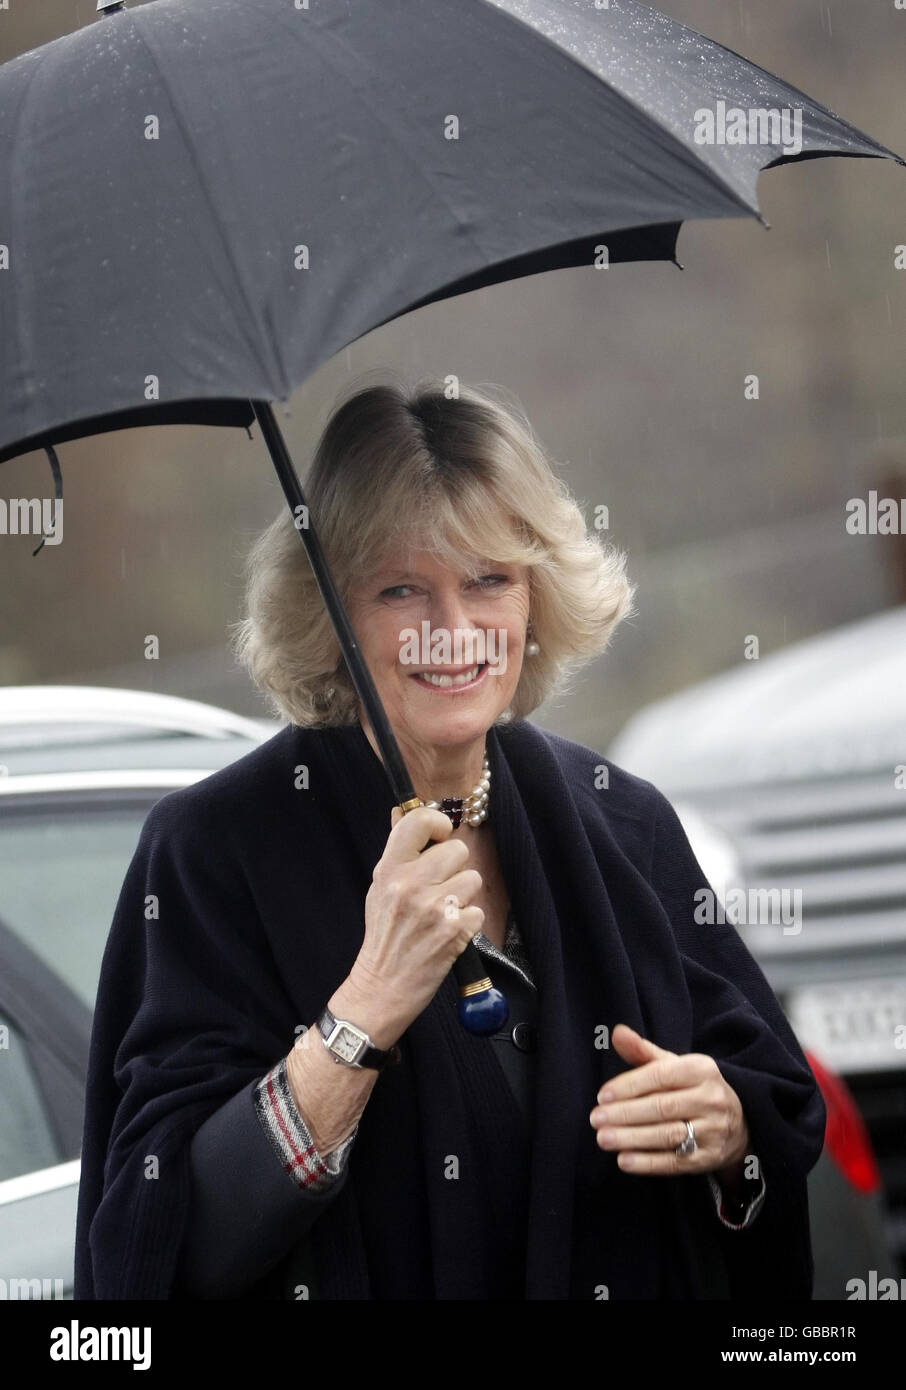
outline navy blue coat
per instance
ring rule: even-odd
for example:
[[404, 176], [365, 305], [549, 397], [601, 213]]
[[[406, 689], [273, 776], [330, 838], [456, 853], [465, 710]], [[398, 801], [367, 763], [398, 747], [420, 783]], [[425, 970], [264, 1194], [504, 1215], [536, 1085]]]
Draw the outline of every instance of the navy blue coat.
[[[825, 1110], [816, 1082], [769, 985], [732, 925], [697, 925], [694, 892], [708, 884], [671, 805], [658, 790], [590, 749], [522, 720], [488, 730], [493, 830], [503, 873], [538, 984], [535, 1122], [519, 1175], [512, 1147], [516, 1103], [489, 1040], [467, 1036], [456, 1022], [452, 974], [403, 1037], [403, 1063], [382, 1073], [364, 1111], [343, 1184], [314, 1213], [261, 1137], [261, 1175], [235, 1209], [244, 1252], [241, 1268], [228, 1274], [236, 1297], [277, 1297], [275, 1279], [304, 1253], [316, 1270], [318, 1298], [485, 1299], [500, 1297], [501, 1245], [521, 1222], [520, 1282], [526, 1299], [811, 1298], [812, 1275], [806, 1180], [823, 1144]], [[380, 761], [358, 724], [322, 730], [288, 727], [230, 766], [160, 800], [149, 815], [125, 879], [103, 960], [90, 1056], [76, 1244], [75, 1298], [180, 1298], [179, 1257], [191, 1198], [190, 1144], [202, 1125], [250, 1107], [253, 1085], [291, 1046], [300, 1025], [310, 1025], [355, 961], [364, 930], [364, 899], [389, 832], [393, 796]], [[600, 1041], [621, 1021], [670, 1051], [709, 1053], [740, 1098], [768, 1193], [751, 1227], [731, 1232], [717, 1220], [705, 1176], [648, 1177], [624, 1173], [598, 1145], [588, 1117], [600, 1085], [627, 1065]], [[450, 1181], [449, 1156], [457, 1157], [459, 1177]]]

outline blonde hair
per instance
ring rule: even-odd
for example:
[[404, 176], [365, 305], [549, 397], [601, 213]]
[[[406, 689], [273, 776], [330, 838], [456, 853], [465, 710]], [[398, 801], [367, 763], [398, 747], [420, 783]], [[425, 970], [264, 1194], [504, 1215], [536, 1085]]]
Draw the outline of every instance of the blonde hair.
[[[618, 623], [631, 612], [634, 589], [625, 576], [625, 557], [586, 525], [581, 509], [552, 467], [519, 403], [499, 387], [460, 386], [454, 399], [439, 380], [423, 379], [409, 392], [401, 383], [359, 386], [335, 407], [317, 446], [305, 487], [310, 512], [340, 595], [348, 602], [350, 587], [399, 548], [428, 550], [441, 562], [477, 577], [483, 560], [527, 566], [533, 632], [541, 653], [526, 657], [511, 704], [497, 722], [523, 718], [554, 693], [564, 692], [578, 667], [605, 650]], [[246, 617], [233, 627], [233, 649], [276, 714], [299, 726], [320, 727], [355, 723], [360, 704], [293, 519], [287, 507], [256, 539], [246, 558]]]

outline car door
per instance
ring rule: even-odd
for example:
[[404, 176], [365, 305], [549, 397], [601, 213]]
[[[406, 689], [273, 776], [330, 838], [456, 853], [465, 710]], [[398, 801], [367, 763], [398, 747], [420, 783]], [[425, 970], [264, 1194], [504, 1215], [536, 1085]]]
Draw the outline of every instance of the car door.
[[72, 1298], [74, 1237], [86, 1074], [92, 1015], [100, 961], [119, 889], [144, 819], [161, 790], [77, 790], [71, 786], [63, 791], [0, 797], [0, 1280], [8, 1298]]

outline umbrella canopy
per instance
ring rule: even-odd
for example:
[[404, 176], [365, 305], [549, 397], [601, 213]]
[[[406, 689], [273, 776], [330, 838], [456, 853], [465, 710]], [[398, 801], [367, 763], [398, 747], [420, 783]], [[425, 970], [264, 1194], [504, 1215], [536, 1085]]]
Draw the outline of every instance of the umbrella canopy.
[[[326, 360], [371, 329], [419, 305], [508, 278], [569, 266], [624, 259], [674, 259], [678, 228], [685, 218], [759, 215], [755, 186], [759, 170], [783, 160], [831, 154], [898, 157], [787, 83], [635, 0], [597, 9], [582, 0], [395, 0], [374, 4], [322, 0], [306, 9], [278, 0], [156, 0], [133, 10], [121, 9], [0, 67], [0, 265], [0, 461], [41, 445], [124, 425], [181, 422], [248, 424], [248, 399], [285, 400]], [[739, 143], [732, 111], [798, 111], [799, 140]]]

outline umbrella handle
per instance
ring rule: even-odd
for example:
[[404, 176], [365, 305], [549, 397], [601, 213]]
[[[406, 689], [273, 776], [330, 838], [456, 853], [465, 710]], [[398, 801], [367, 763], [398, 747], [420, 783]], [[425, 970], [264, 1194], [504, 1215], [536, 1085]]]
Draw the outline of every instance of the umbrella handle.
[[491, 1036], [506, 1024], [509, 1014], [507, 999], [503, 993], [493, 985], [487, 973], [481, 956], [473, 942], [470, 942], [454, 964], [453, 971], [460, 993], [457, 1009], [457, 1018], [466, 1031], [476, 1036]]
[[[506, 1024], [509, 1014], [508, 1002], [504, 993], [493, 985], [477, 947], [470, 941], [452, 966], [460, 996], [457, 1005], [457, 1017], [464, 1030], [476, 1036], [491, 1036]], [[400, 807], [404, 814], [423, 804], [419, 798], [414, 797]], [[429, 841], [425, 849], [439, 842]]]
[[[422, 804], [416, 796], [402, 755], [329, 568], [296, 471], [270, 402], [252, 399], [251, 404], [320, 591], [326, 606], [351, 678], [370, 722], [396, 800], [404, 814]], [[471, 941], [452, 968], [460, 993], [457, 1011], [458, 1020], [468, 1032], [480, 1036], [492, 1034], [507, 1021], [508, 1011], [506, 997], [493, 986], [477, 949]]]

